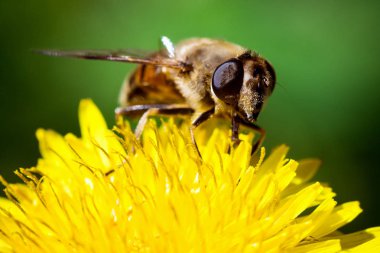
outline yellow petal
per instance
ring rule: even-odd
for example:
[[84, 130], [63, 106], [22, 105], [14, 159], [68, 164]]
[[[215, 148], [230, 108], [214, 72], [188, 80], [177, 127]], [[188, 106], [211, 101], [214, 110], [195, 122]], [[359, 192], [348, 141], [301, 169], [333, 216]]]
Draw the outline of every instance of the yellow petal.
[[[96, 150], [96, 151], [101, 157], [104, 163], [109, 167], [108, 160], [106, 153], [109, 152], [107, 142], [107, 126], [105, 121], [100, 111], [90, 99], [86, 99], [81, 101], [79, 108], [79, 118], [81, 133], [83, 139], [86, 143], [88, 145], [92, 144]], [[97, 149], [96, 147], [102, 147]]]
[[350, 222], [362, 212], [362, 210], [359, 206], [359, 202], [355, 201], [351, 202], [349, 202], [341, 205], [335, 208], [334, 210], [324, 222], [324, 225], [322, 226], [317, 230], [313, 233], [310, 235], [316, 238], [320, 238], [321, 237], [329, 234], [341, 227]]
[[365, 230], [349, 234], [344, 235], [340, 235], [334, 238], [340, 239], [341, 244], [344, 252], [371, 253], [376, 253], [380, 252], [380, 227], [370, 228]]
[[320, 242], [316, 242], [303, 245], [290, 249], [286, 252], [293, 253], [333, 253], [340, 252], [341, 249], [340, 242], [337, 238], [336, 240], [329, 240]]
[[297, 169], [297, 176], [294, 178], [293, 183], [297, 185], [304, 183], [310, 180], [316, 173], [322, 162], [318, 159], [303, 159], [305, 160], [300, 160]]

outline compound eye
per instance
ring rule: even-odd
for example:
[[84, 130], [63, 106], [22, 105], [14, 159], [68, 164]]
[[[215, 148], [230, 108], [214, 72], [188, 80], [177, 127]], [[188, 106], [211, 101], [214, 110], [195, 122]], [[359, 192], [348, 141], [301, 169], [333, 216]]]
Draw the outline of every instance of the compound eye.
[[241, 88], [243, 83], [244, 71], [242, 62], [236, 59], [232, 59], [223, 63], [217, 67], [213, 75], [212, 82], [212, 88], [214, 93], [217, 97], [223, 101], [228, 104], [237, 104], [237, 97], [239, 96]]

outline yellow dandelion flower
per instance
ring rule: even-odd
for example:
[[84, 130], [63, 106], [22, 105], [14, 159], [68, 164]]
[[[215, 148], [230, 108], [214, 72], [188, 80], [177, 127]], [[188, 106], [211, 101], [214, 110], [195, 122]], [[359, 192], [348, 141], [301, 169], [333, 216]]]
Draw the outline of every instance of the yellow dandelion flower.
[[332, 189], [323, 184], [310, 181], [320, 163], [315, 159], [296, 161], [286, 158], [287, 146], [280, 146], [264, 159], [265, 152], [262, 148], [260, 158], [252, 162], [251, 153], [252, 134], [241, 134], [242, 143], [235, 149], [228, 153], [229, 140], [228, 131], [221, 127], [199, 129], [197, 138], [202, 158], [193, 149], [185, 122], [179, 126], [171, 120], [158, 126], [151, 120], [146, 128], [141, 142], [137, 142], [128, 126], [109, 130], [100, 112], [90, 100], [83, 100], [80, 106], [80, 116], [81, 138], [69, 134], [62, 136], [50, 130], [37, 130], [37, 136], [42, 157], [36, 166], [28, 169], [19, 169], [16, 173], [23, 180], [24, 184], [11, 184], [2, 179], [7, 197], [0, 199], [0, 252], [341, 252], [380, 252], [380, 228], [372, 228], [357, 233], [345, 235], [337, 232], [339, 228], [351, 221], [361, 212], [358, 202], [351, 202], [337, 206]]

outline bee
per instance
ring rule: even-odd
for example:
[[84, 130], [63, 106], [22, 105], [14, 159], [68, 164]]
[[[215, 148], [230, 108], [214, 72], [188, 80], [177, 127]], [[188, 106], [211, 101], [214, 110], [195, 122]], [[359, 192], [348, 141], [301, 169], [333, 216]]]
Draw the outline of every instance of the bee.
[[256, 124], [257, 119], [263, 105], [274, 89], [276, 82], [276, 77], [274, 69], [270, 63], [255, 52], [238, 45], [226, 41], [207, 38], [193, 38], [184, 40], [174, 46], [167, 37], [162, 37], [163, 49], [153, 53], [143, 53], [130, 50], [102, 51], [77, 51], [43, 50], [38, 52], [46, 55], [135, 63], [139, 65], [125, 81], [120, 92], [120, 106], [115, 111], [116, 115], [137, 115], [141, 116], [135, 130], [136, 137], [140, 136], [149, 116], [156, 115], [175, 114], [179, 115], [186, 114], [191, 115], [191, 123], [190, 132], [193, 143], [197, 146], [194, 134], [194, 129], [213, 116], [223, 117], [231, 120], [232, 133], [230, 138], [234, 144], [239, 143], [239, 126], [243, 125], [260, 133], [260, 137], [253, 146], [252, 153], [262, 144], [265, 136], [265, 130]]

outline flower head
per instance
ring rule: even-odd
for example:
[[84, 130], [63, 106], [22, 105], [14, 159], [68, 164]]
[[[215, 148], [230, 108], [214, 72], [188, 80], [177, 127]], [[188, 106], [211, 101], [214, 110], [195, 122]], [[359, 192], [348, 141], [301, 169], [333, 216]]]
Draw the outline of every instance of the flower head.
[[186, 123], [176, 125], [172, 119], [159, 125], [151, 120], [146, 127], [141, 142], [137, 141], [127, 124], [109, 130], [100, 112], [90, 100], [82, 100], [80, 108], [81, 139], [69, 133], [64, 137], [50, 130], [39, 129], [37, 133], [42, 157], [36, 166], [28, 169], [19, 169], [16, 173], [23, 180], [24, 184], [9, 184], [2, 178], [7, 198], [0, 199], [0, 252], [233, 252], [338, 252], [344, 250], [355, 252], [376, 252], [380, 246], [380, 228], [374, 228], [348, 235], [337, 233], [338, 229], [352, 220], [361, 212], [358, 201], [337, 205], [332, 188], [317, 182], [309, 182], [319, 166], [319, 161], [311, 159], [296, 161], [286, 158], [287, 146], [280, 146], [264, 159], [265, 152], [262, 148], [258, 159], [251, 159], [252, 133], [240, 134], [242, 141], [237, 148], [229, 150], [228, 130], [222, 127], [197, 129], [197, 139], [202, 158], [196, 152], [189, 136]]

